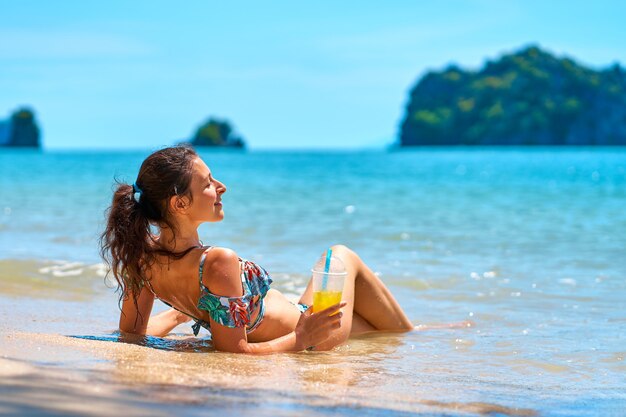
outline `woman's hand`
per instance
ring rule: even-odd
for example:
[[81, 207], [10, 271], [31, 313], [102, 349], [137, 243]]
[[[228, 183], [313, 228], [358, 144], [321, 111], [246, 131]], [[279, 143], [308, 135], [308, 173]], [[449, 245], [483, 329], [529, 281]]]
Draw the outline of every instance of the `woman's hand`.
[[346, 302], [341, 302], [317, 313], [312, 313], [312, 306], [302, 314], [295, 328], [296, 342], [299, 350], [313, 350], [315, 346], [321, 343], [330, 337], [333, 331], [340, 328], [342, 314], [339, 310], [347, 304]]

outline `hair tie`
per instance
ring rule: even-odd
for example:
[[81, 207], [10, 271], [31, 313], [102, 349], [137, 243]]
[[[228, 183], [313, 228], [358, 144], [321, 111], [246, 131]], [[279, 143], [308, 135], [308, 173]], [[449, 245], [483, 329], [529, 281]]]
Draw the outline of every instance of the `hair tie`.
[[143, 192], [139, 186], [135, 183], [131, 186], [133, 187], [133, 198], [138, 204], [140, 201], [140, 199], [143, 193]]

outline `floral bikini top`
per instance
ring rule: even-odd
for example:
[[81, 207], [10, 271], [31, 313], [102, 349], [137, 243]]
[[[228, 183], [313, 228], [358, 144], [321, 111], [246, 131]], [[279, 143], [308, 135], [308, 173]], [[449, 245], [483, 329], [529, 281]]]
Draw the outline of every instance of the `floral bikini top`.
[[[207, 311], [214, 321], [226, 327], [235, 328], [245, 327], [248, 333], [256, 329], [263, 319], [265, 308], [263, 300], [271, 285], [272, 279], [265, 269], [250, 261], [239, 258], [242, 284], [244, 294], [239, 297], [229, 297], [216, 295], [210, 292], [202, 281], [204, 264], [207, 252], [206, 251], [201, 255], [199, 270], [199, 279], [201, 294], [197, 306], [201, 310]], [[196, 336], [201, 326], [210, 331], [208, 322], [196, 319], [196, 324], [192, 327]], [[251, 317], [256, 308], [260, 307], [256, 319], [251, 324]]]
[[[265, 308], [263, 300], [270, 287], [272, 280], [266, 270], [252, 262], [239, 258], [242, 284], [244, 294], [239, 297], [229, 297], [216, 295], [210, 292], [202, 282], [203, 271], [207, 250], [201, 256], [199, 268], [199, 282], [201, 290], [201, 294], [197, 305], [198, 309], [208, 312], [211, 319], [224, 326], [232, 328], [246, 327], [246, 332], [250, 333], [259, 326], [264, 316]], [[189, 314], [182, 311], [196, 322], [192, 327], [194, 335], [197, 336], [201, 326], [210, 331], [210, 322], [196, 318]], [[251, 324], [251, 318], [256, 308], [260, 306], [258, 315]], [[177, 310], [177, 308], [165, 301], [161, 300], [167, 305]], [[150, 289], [156, 296], [151, 284], [147, 281]]]

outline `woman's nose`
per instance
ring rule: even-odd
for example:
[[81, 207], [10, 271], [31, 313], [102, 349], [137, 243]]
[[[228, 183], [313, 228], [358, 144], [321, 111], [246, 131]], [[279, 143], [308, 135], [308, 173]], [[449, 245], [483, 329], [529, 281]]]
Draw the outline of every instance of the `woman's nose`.
[[227, 191], [227, 187], [220, 181], [216, 180], [217, 184], [218, 182], [218, 186], [217, 188], [220, 192], [222, 194], [226, 192]]

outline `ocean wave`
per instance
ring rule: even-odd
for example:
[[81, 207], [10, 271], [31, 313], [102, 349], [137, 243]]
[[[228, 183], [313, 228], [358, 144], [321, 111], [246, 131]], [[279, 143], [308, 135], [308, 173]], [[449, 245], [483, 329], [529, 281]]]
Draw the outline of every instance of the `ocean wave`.
[[0, 293], [12, 296], [45, 297], [50, 297], [62, 299], [82, 299], [107, 292], [114, 286], [110, 279], [106, 277], [106, 267], [103, 263], [90, 264], [79, 262], [63, 260], [28, 260], [2, 259], [0, 263]]

